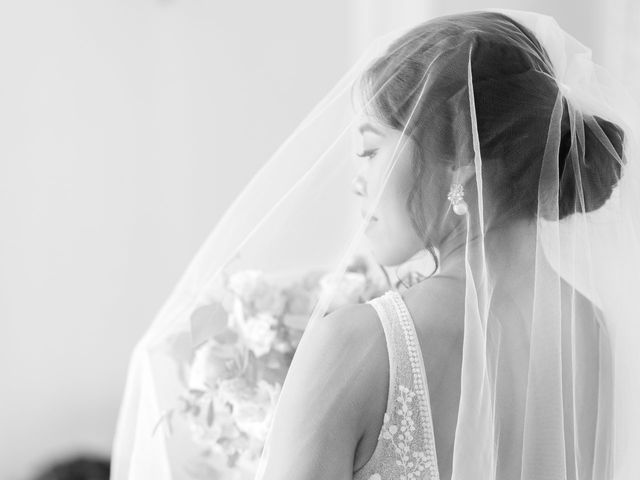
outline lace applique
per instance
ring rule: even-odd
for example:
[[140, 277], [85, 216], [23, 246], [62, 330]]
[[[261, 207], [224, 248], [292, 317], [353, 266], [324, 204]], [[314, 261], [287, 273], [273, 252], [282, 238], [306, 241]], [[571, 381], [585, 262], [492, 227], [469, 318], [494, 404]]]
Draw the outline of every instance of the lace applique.
[[416, 429], [413, 418], [413, 407], [412, 403], [416, 394], [401, 383], [398, 387], [399, 394], [396, 399], [398, 408], [396, 412], [400, 421], [399, 426], [390, 422], [390, 416], [385, 413], [382, 429], [382, 438], [389, 441], [393, 444], [396, 455], [396, 464], [402, 468], [404, 473], [400, 475], [399, 480], [416, 480], [422, 477], [421, 473], [431, 465], [423, 451], [417, 451], [410, 449], [414, 439], [413, 433]]

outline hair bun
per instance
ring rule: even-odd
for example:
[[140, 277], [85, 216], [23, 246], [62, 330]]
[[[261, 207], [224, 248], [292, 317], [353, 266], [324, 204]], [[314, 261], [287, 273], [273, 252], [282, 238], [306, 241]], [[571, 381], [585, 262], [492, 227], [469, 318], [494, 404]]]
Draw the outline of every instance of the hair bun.
[[[561, 174], [559, 183], [558, 216], [561, 219], [575, 212], [589, 212], [600, 208], [610, 196], [621, 175], [622, 165], [625, 161], [623, 157], [624, 141], [624, 130], [616, 124], [595, 115], [583, 115], [584, 136], [584, 146], [579, 138], [580, 134], [577, 130], [572, 136], [569, 120], [568, 109], [564, 108], [562, 135], [559, 158], [559, 170]], [[582, 194], [576, 191], [578, 185], [582, 185]], [[577, 162], [579, 173], [575, 172]], [[577, 151], [578, 158], [576, 163], [575, 155]]]

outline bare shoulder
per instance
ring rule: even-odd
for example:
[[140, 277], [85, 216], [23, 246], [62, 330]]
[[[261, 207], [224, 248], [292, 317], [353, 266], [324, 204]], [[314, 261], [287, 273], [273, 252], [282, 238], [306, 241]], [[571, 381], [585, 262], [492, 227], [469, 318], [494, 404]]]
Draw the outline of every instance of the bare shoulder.
[[350, 304], [340, 307], [323, 317], [317, 317], [308, 327], [314, 330], [322, 330], [324, 334], [332, 338], [337, 341], [349, 344], [356, 349], [363, 342], [359, 341], [354, 343], [353, 340], [357, 340], [368, 339], [371, 335], [375, 335], [379, 322], [376, 322], [377, 314], [371, 305], [363, 303], [359, 304]]
[[325, 355], [331, 355], [336, 363], [344, 362], [350, 364], [346, 367], [357, 365], [359, 369], [364, 367], [357, 362], [377, 362], [382, 354], [386, 355], [386, 347], [384, 331], [378, 319], [375, 309], [370, 305], [363, 303], [361, 304], [350, 304], [340, 307], [323, 317], [317, 317], [308, 325], [301, 343], [307, 338], [324, 350]]
[[[362, 304], [344, 306], [323, 317], [314, 317], [306, 328], [296, 350], [279, 398], [272, 430], [270, 458], [274, 469], [280, 465], [287, 468], [293, 461], [296, 469], [279, 472], [271, 471], [269, 478], [289, 478], [291, 471], [296, 470], [300, 476], [295, 478], [317, 478], [317, 467], [322, 463], [324, 478], [351, 478], [356, 457], [363, 433], [372, 419], [366, 415], [377, 396], [375, 390], [380, 388], [381, 373], [379, 367], [386, 359], [386, 355], [380, 353], [384, 348], [384, 335], [377, 329], [376, 312], [371, 306]], [[332, 458], [331, 462], [325, 465], [321, 459]]]
[[386, 390], [388, 385], [389, 361], [385, 333], [377, 313], [371, 305], [364, 303], [346, 305], [337, 309], [326, 316], [318, 319], [314, 328], [324, 331], [323, 336], [333, 345], [331, 349], [336, 351], [335, 355], [345, 364], [345, 368], [354, 370], [358, 377], [358, 381], [351, 386], [355, 389], [361, 389], [361, 395], [356, 392], [354, 398], [361, 403], [360, 407], [370, 410], [370, 405], [365, 405], [377, 390]]
[[[330, 344], [331, 356], [335, 358], [336, 375], [348, 377], [348, 388], [344, 391], [343, 400], [350, 403], [349, 410], [353, 412], [359, 443], [356, 459], [356, 467], [367, 459], [380, 431], [388, 397], [390, 366], [385, 333], [377, 313], [371, 305], [363, 303], [346, 305], [317, 320], [311, 327], [314, 331], [308, 332], [314, 335], [318, 332], [327, 339], [323, 343]], [[365, 436], [367, 441], [362, 441]]]

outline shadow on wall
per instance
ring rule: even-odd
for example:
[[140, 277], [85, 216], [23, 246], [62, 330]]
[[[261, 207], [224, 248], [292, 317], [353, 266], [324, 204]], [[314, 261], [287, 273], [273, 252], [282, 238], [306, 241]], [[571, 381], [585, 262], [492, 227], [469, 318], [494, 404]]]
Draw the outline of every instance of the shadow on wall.
[[59, 460], [44, 468], [41, 473], [32, 478], [32, 480], [109, 480], [110, 472], [110, 459], [106, 457], [83, 455], [76, 456]]

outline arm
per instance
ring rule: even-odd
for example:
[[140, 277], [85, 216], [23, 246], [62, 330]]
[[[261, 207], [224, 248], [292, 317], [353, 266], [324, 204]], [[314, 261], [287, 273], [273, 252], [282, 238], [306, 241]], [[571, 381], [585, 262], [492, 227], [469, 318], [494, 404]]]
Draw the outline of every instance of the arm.
[[378, 353], [386, 352], [383, 333], [378, 332], [373, 309], [364, 305], [350, 305], [339, 309], [324, 317], [315, 319], [308, 325], [300, 342], [282, 389], [269, 437], [263, 453], [264, 469], [256, 480], [352, 480], [355, 451], [370, 418], [372, 398], [377, 386], [371, 384], [374, 378], [386, 380], [384, 373], [380, 371]]

